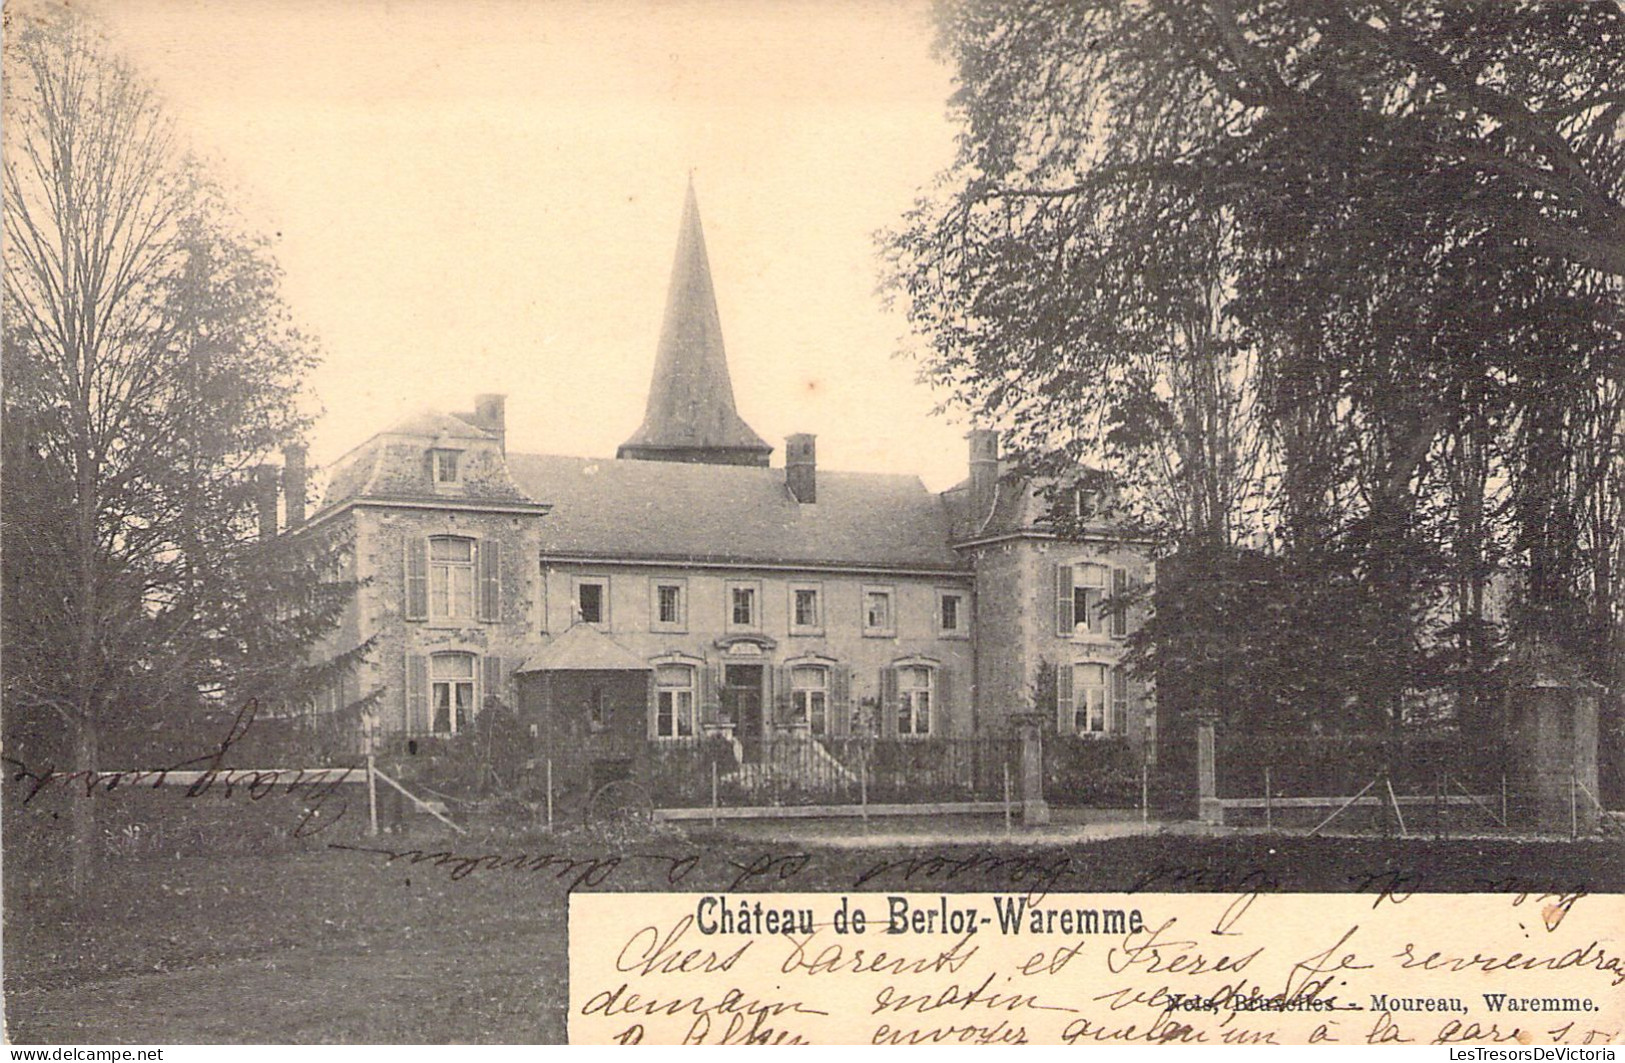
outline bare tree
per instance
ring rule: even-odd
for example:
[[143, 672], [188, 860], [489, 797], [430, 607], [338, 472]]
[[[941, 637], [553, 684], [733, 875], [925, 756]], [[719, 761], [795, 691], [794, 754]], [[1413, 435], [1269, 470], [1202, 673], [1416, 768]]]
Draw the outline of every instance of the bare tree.
[[[6, 45], [6, 126], [4, 146], [5, 442], [3, 531], [7, 575], [5, 692], [9, 714], [43, 712], [72, 731], [75, 770], [92, 772], [98, 764], [98, 734], [111, 713], [170, 697], [196, 697], [200, 686], [220, 680], [221, 579], [243, 561], [253, 526], [251, 471], [271, 449], [294, 440], [306, 425], [299, 410], [301, 378], [314, 361], [309, 343], [293, 328], [277, 294], [279, 275], [261, 243], [241, 233], [216, 192], [197, 177], [156, 94], [126, 62], [111, 56], [90, 27], [68, 14], [15, 16]], [[75, 801], [76, 873], [81, 873], [94, 828], [89, 801]]]

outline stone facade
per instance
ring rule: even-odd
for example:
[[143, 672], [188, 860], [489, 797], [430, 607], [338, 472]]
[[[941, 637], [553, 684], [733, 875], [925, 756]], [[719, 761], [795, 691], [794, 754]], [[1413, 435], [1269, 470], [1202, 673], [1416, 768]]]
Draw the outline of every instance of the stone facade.
[[[347, 546], [347, 568], [363, 587], [326, 653], [372, 644], [335, 703], [371, 697], [379, 733], [416, 738], [456, 734], [492, 703], [520, 704], [525, 690], [541, 699], [530, 714], [573, 714], [571, 719], [532, 721], [536, 734], [680, 738], [868, 735], [904, 739], [1010, 733], [1010, 718], [1027, 712], [1047, 730], [1140, 743], [1152, 738], [1149, 694], [1120, 668], [1126, 636], [1140, 620], [1136, 610], [1116, 620], [1102, 608], [1150, 578], [1143, 551], [1113, 540], [1107, 527], [1051, 520], [1048, 500], [1077, 494], [1016, 477], [1000, 460], [996, 432], [972, 432], [966, 482], [934, 495], [916, 477], [821, 471], [813, 435], [790, 436], [783, 468], [735, 409], [693, 192], [687, 201], [646, 417], [615, 460], [508, 453], [504, 397], [479, 395], [472, 413], [422, 413], [372, 438], [333, 466], [326, 500], [303, 534], [323, 529]], [[624, 707], [560, 701], [645, 690], [642, 723], [628, 724]]]

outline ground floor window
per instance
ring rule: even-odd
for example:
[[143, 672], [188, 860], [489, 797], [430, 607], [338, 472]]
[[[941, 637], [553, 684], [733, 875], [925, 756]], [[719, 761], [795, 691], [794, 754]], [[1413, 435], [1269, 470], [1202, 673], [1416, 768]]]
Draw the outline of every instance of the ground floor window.
[[431, 730], [438, 734], [454, 734], [470, 725], [475, 711], [475, 657], [470, 653], [440, 653], [430, 657], [431, 701]]
[[1122, 734], [1126, 729], [1129, 711], [1129, 692], [1127, 669], [1097, 662], [1084, 662], [1060, 669], [1057, 675], [1057, 725], [1062, 734], [1093, 735]]
[[659, 665], [656, 671], [656, 709], [655, 732], [658, 737], [689, 737], [695, 734], [695, 668], [687, 665]]
[[791, 671], [792, 705], [795, 721], [808, 724], [810, 732], [815, 735], [829, 734], [828, 692], [829, 684], [829, 670], [822, 666], [796, 666]]
[[898, 668], [898, 705], [897, 728], [899, 736], [924, 736], [930, 734], [934, 681], [934, 669], [924, 666], [911, 665]]

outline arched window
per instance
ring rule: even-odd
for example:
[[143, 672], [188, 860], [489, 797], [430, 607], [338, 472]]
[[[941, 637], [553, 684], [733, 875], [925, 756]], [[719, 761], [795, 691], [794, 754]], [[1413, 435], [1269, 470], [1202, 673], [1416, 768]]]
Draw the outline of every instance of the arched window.
[[1099, 662], [1085, 662], [1061, 667], [1057, 674], [1057, 727], [1061, 733], [1094, 736], [1122, 733], [1127, 725], [1128, 699], [1128, 675], [1126, 669]]
[[900, 736], [926, 736], [931, 733], [935, 684], [935, 669], [929, 666], [912, 664], [897, 667], [897, 731]]
[[654, 732], [657, 738], [691, 738], [696, 732], [696, 668], [686, 664], [658, 664], [655, 673], [656, 697]]
[[465, 653], [439, 653], [430, 656], [430, 722], [432, 732], [438, 734], [455, 734], [471, 724], [478, 703], [476, 699], [476, 672], [474, 655]]
[[830, 668], [820, 665], [796, 665], [790, 671], [791, 705], [794, 721], [807, 724], [812, 735], [825, 735], [831, 733], [829, 705]]

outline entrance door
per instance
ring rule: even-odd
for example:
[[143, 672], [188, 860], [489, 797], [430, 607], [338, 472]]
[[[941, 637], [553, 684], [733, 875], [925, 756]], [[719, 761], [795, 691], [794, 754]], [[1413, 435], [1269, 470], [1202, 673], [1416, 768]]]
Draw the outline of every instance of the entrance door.
[[763, 729], [762, 706], [763, 666], [726, 664], [724, 668], [724, 679], [721, 699], [723, 714], [735, 723], [735, 736], [742, 742], [755, 742], [761, 738]]

